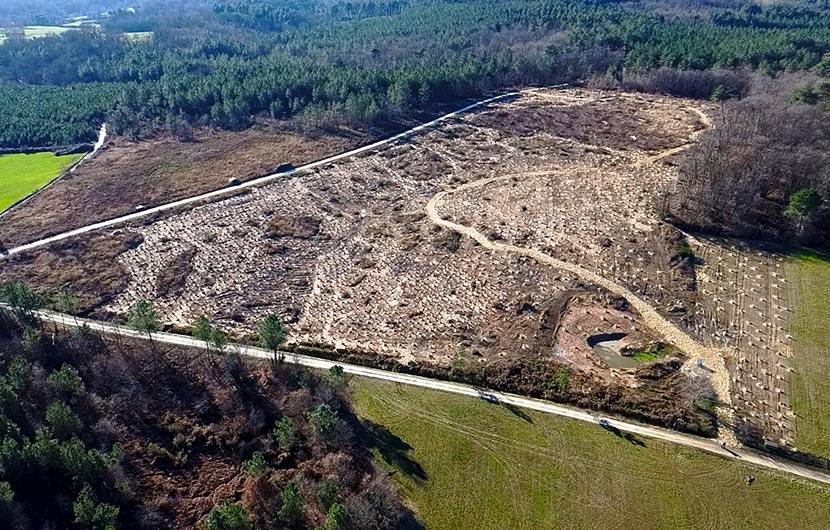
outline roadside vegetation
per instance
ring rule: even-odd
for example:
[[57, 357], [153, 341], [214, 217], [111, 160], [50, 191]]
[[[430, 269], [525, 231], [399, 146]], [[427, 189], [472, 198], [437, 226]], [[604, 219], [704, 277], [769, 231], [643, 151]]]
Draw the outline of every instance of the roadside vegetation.
[[28, 196], [50, 182], [61, 174], [63, 170], [79, 159], [83, 155], [73, 155], [57, 156], [52, 153], [38, 153], [26, 155], [22, 154], [0, 156], [0, 213], [18, 201]]
[[573, 405], [583, 409], [617, 414], [639, 421], [697, 435], [710, 437], [716, 434], [717, 426], [709, 406], [700, 406], [713, 400], [713, 391], [710, 378], [689, 378], [680, 371], [681, 362], [675, 358], [664, 359], [654, 355], [634, 371], [638, 386], [634, 387], [614, 382], [600, 382], [583, 372], [569, 369], [567, 365], [545, 359], [528, 358], [498, 361], [485, 364], [471, 361], [463, 347], [459, 349], [447, 367], [425, 360], [418, 360], [402, 365], [391, 359], [356, 351], [334, 351], [330, 348], [302, 344], [291, 346], [296, 352], [353, 364], [360, 364], [387, 370], [404, 372], [440, 380], [460, 382], [480, 388], [485, 388]]
[[[369, 450], [378, 431], [367, 432], [354, 415], [344, 395], [346, 381], [341, 369], [321, 376], [285, 366], [248, 365], [232, 351], [170, 349], [152, 341], [104, 340], [84, 327], [71, 331], [46, 327], [31, 312], [44, 302], [22, 284], [6, 284], [0, 295], [15, 311], [0, 310], [0, 528], [16, 530], [50, 527], [86, 530], [201, 528], [209, 530], [274, 528], [344, 530], [420, 528], [411, 513], [401, 505], [385, 474], [376, 470]], [[136, 305], [129, 324], [151, 336], [158, 323], [151, 305]], [[71, 311], [71, 296], [63, 295], [62, 308]], [[212, 345], [222, 342], [212, 335]]]
[[374, 452], [386, 462], [400, 490], [430, 530], [491, 529], [589, 529], [614, 527], [619, 529], [682, 528], [808, 529], [822, 527], [830, 514], [830, 493], [821, 486], [713, 456], [588, 424], [465, 397], [359, 378], [352, 379], [354, 407], [361, 417], [389, 435]]
[[830, 458], [830, 357], [827, 352], [830, 341], [830, 304], [830, 259], [827, 255], [805, 251], [794, 256], [787, 266], [787, 276], [791, 283], [792, 308], [794, 312], [791, 318], [791, 333], [794, 338], [793, 346], [792, 405], [796, 418], [796, 437], [795, 444], [799, 450]]

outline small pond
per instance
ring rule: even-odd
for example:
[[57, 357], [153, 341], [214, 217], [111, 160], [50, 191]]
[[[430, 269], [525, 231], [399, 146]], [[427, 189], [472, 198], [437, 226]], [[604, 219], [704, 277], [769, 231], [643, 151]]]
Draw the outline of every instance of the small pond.
[[642, 364], [632, 357], [625, 356], [620, 353], [622, 345], [622, 339], [627, 336], [624, 332], [607, 334], [594, 335], [588, 338], [587, 343], [609, 367], [617, 369], [634, 369]]

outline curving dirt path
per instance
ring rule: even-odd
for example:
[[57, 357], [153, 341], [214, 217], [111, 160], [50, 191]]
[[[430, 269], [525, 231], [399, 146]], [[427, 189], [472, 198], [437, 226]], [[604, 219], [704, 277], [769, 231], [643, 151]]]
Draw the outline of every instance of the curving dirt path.
[[[454, 193], [487, 185], [494, 182], [520, 177], [536, 176], [554, 173], [556, 171], [536, 171], [502, 176], [472, 182], [450, 190], [443, 191], [432, 197], [426, 206], [426, 212], [431, 222], [443, 228], [456, 231], [476, 241], [483, 247], [489, 250], [520, 255], [532, 258], [537, 261], [574, 274], [586, 281], [590, 282], [628, 300], [631, 305], [636, 308], [648, 326], [663, 337], [695, 359], [701, 359], [707, 368], [711, 370], [712, 383], [720, 402], [727, 405], [731, 403], [729, 391], [729, 377], [724, 360], [724, 355], [728, 350], [710, 348], [701, 344], [658, 313], [651, 305], [623, 286], [576, 264], [554, 258], [536, 249], [523, 247], [492, 241], [474, 228], [456, 223], [443, 218], [437, 211], [438, 205]], [[633, 163], [633, 167], [651, 163], [689, 148], [697, 136], [712, 126], [711, 121], [701, 110], [691, 108], [700, 115], [705, 128], [695, 132], [687, 143]], [[733, 442], [731, 433], [722, 432], [722, 436]], [[723, 408], [722, 413], [729, 415], [728, 408]]]
[[666, 150], [655, 155], [644, 158], [632, 164], [633, 167], [637, 167], [650, 164], [672, 155], [685, 151], [694, 144], [698, 136], [712, 128], [713, 124], [710, 118], [703, 112], [699, 109], [692, 107], [684, 107], [698, 114], [704, 126], [704, 128], [694, 132], [690, 137], [688, 142], [680, 146]]
[[[0, 252], [0, 259], [75, 237], [152, 216], [156, 214], [185, 207], [194, 207], [203, 202], [224, 198], [237, 194], [246, 189], [255, 188], [283, 178], [292, 173], [307, 171], [358, 155], [375, 151], [447, 121], [454, 119], [460, 115], [496, 102], [525, 94], [564, 88], [571, 85], [563, 84], [549, 87], [532, 88], [501, 94], [481, 100], [395, 135], [362, 147], [299, 167], [287, 173], [276, 173], [245, 182], [237, 186], [222, 188], [209, 192], [164, 204], [107, 220], [95, 223], [28, 243]], [[106, 135], [106, 128], [102, 128], [102, 135]]]

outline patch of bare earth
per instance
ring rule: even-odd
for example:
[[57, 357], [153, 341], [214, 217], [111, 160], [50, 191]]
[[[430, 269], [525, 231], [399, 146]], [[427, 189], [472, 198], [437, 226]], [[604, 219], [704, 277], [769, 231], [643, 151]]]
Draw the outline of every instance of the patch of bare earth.
[[[170, 324], [187, 328], [202, 313], [226, 328], [250, 333], [265, 313], [278, 311], [291, 325], [293, 340], [374, 352], [406, 362], [415, 358], [446, 363], [462, 346], [483, 362], [498, 357], [551, 356], [550, 339], [540, 331], [544, 309], [579, 279], [574, 275], [525, 257], [480, 249], [475, 242], [434, 225], [424, 214], [426, 202], [438, 192], [511, 173], [522, 176], [460, 192], [443, 206], [455, 220], [476, 227], [492, 239], [540, 249], [614, 277], [682, 323], [685, 313], [668, 311], [688, 298], [689, 278], [672, 266], [672, 232], [655, 220], [654, 190], [673, 178], [666, 168], [629, 169], [629, 164], [659, 149], [682, 145], [701, 124], [687, 101], [580, 90], [532, 94], [467, 116], [381, 151], [287, 178], [282, 181], [135, 228], [144, 236], [144, 244], [117, 259], [130, 278], [128, 286], [105, 309], [119, 315], [138, 299], [154, 300]], [[511, 116], [521, 135], [511, 135], [501, 116]], [[589, 120], [609, 123], [590, 132]], [[594, 355], [590, 362], [601, 368], [603, 363]], [[584, 142], [611, 143], [614, 149]]]
[[[787, 439], [786, 369], [765, 364], [774, 360], [757, 348], [783, 336], [778, 327], [763, 326], [763, 318], [787, 318], [771, 301], [782, 283], [761, 285], [770, 271], [750, 269], [733, 283], [720, 285], [738, 297], [759, 297], [742, 323], [715, 315], [721, 297], [700, 284], [718, 276], [705, 271], [711, 259], [688, 256], [698, 244], [660, 219], [660, 195], [675, 186], [677, 173], [666, 153], [679, 153], [708, 123], [699, 104], [672, 98], [586, 90], [536, 91], [461, 117], [377, 152], [296, 174], [257, 189], [136, 227], [145, 242], [117, 256], [117, 265], [127, 274], [127, 285], [101, 306], [109, 313], [122, 316], [137, 299], [152, 299], [170, 325], [188, 327], [203, 313], [222, 328], [243, 334], [252, 332], [263, 315], [276, 311], [289, 323], [291, 341], [363, 352], [397, 362], [447, 366], [463, 347], [472, 366], [489, 367], [538, 362], [569, 366], [586, 395], [608, 395], [602, 384], [621, 385], [648, 393], [644, 379], [659, 378], [673, 400], [684, 399], [688, 411], [698, 406], [701, 393], [709, 378], [728, 409], [736, 392], [748, 396], [750, 375], [766, 377], [756, 393], [763, 410], [750, 410], [738, 404], [738, 417], [762, 418], [752, 424], [771, 436]], [[612, 370], [586, 342], [601, 334], [624, 334], [626, 344], [652, 345], [662, 340], [680, 348], [684, 367], [676, 360], [633, 371]], [[737, 324], [739, 339], [710, 340], [732, 332]], [[428, 202], [439, 220], [426, 216]], [[694, 396], [681, 388], [696, 387]]]

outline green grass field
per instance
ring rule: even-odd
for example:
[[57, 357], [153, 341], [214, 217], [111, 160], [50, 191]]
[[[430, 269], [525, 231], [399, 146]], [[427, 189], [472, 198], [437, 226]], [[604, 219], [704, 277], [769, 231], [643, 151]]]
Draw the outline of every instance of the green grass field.
[[[381, 425], [377, 453], [384, 454], [396, 471], [393, 477], [410, 505], [429, 530], [618, 529], [805, 529], [826, 528], [830, 519], [830, 488], [646, 438], [620, 437], [597, 426], [540, 413], [516, 411], [475, 399], [365, 379], [352, 380], [355, 407], [361, 417]], [[749, 474], [756, 478], [750, 486], [743, 479]]]
[[67, 167], [83, 155], [70, 155], [58, 157], [51, 153], [38, 153], [29, 155], [19, 154], [0, 156], [0, 212], [4, 211], [14, 203], [36, 191], [58, 176]]
[[796, 418], [796, 446], [801, 450], [830, 458], [830, 259], [814, 253], [804, 253], [795, 256], [787, 268], [787, 276], [791, 283], [791, 303], [793, 311], [790, 334], [794, 337], [793, 349], [792, 404]]

